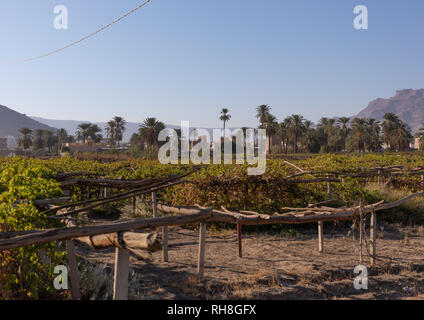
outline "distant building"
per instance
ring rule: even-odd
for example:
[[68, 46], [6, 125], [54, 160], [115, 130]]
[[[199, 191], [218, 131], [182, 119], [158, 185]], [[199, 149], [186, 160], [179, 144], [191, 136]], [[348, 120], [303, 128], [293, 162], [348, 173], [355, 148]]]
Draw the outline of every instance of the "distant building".
[[103, 142], [96, 143], [91, 140], [87, 140], [83, 143], [66, 143], [65, 145], [69, 150], [71, 153], [78, 152], [78, 153], [85, 152], [96, 152], [106, 147], [106, 144]]
[[3, 149], [8, 149], [8, 139], [6, 138], [0, 138], [0, 149], [5, 150]]
[[415, 138], [413, 144], [413, 149], [416, 149], [421, 151], [420, 143], [419, 139], [420, 140], [419, 138]]

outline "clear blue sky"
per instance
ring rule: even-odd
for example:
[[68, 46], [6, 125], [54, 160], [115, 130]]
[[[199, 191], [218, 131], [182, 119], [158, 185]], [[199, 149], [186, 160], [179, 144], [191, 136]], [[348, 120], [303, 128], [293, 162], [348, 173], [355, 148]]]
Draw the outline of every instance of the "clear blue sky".
[[[371, 99], [391, 97], [399, 89], [424, 87], [424, 0], [355, 0], [154, 0], [147, 6], [125, 20], [91, 39], [56, 55], [32, 62], [19, 64], [4, 63], [10, 60], [29, 58], [63, 46], [93, 31], [141, 3], [136, 0], [37, 0], [1, 0], [0, 5], [0, 103], [25, 114], [54, 119], [105, 121], [116, 115], [124, 116], [128, 121], [139, 122], [150, 115], [170, 124], [178, 124], [182, 120], [190, 120], [193, 125], [205, 127], [221, 126], [218, 116], [221, 107], [228, 107], [233, 117], [229, 125], [233, 127], [257, 124], [254, 108], [260, 104], [272, 105], [274, 114], [279, 120], [294, 113], [299, 113], [314, 121], [323, 116], [354, 115], [366, 106]], [[53, 7], [59, 4], [65, 4], [69, 10], [69, 29], [61, 32], [53, 28]], [[369, 30], [358, 31], [353, 28], [353, 7], [360, 4], [367, 5], [369, 12]]]

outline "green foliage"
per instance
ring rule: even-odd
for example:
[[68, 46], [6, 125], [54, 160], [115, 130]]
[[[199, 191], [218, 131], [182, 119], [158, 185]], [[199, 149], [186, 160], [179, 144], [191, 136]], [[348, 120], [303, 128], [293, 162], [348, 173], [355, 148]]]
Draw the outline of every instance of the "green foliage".
[[[44, 213], [40, 212], [31, 204], [32, 200], [49, 198], [63, 195], [59, 183], [52, 179], [55, 173], [44, 165], [42, 161], [13, 158], [1, 162], [0, 171], [0, 231], [10, 231], [33, 230], [49, 228], [53, 226]], [[64, 254], [57, 251], [52, 243], [28, 246], [10, 250], [0, 251], [0, 297], [7, 298], [33, 298], [54, 296], [58, 293], [52, 288], [53, 282], [53, 266], [59, 264], [64, 258]]]

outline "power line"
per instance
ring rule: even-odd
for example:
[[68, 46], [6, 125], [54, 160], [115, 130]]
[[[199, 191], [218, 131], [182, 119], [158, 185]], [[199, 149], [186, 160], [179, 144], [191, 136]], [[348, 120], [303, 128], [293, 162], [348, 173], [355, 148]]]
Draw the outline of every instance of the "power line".
[[151, 0], [146, 0], [146, 1], [135, 8], [110, 23], [95, 31], [87, 35], [82, 38], [67, 45], [61, 48], [52, 51], [42, 55], [26, 59], [20, 60], [9, 61], [9, 62], [14, 63], [19, 63], [32, 61], [40, 59], [57, 53], [71, 47], [76, 45], [92, 37], [108, 28], [124, 19], [135, 12], [143, 7], [148, 4]]

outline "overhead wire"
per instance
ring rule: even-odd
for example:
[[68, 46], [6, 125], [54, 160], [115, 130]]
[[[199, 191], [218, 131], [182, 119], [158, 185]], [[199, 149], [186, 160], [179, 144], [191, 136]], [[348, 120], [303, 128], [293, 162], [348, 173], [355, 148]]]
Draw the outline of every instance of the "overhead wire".
[[94, 36], [108, 28], [124, 19], [135, 12], [143, 7], [148, 4], [151, 0], [146, 0], [146, 1], [139, 5], [135, 8], [121, 16], [115, 20], [95, 31], [85, 36], [80, 39], [60, 48], [41, 55], [30, 58], [18, 60], [8, 61], [11, 63], [19, 63], [28, 62], [44, 58], [53, 55], [62, 51], [78, 44]]

